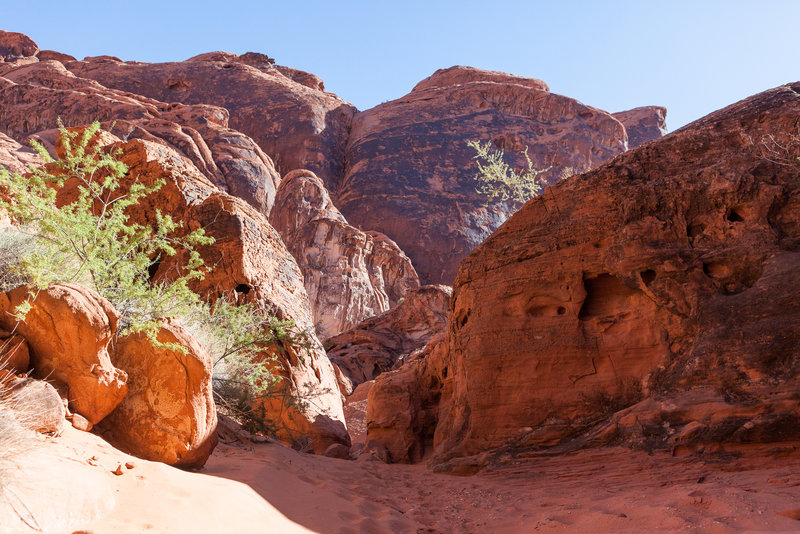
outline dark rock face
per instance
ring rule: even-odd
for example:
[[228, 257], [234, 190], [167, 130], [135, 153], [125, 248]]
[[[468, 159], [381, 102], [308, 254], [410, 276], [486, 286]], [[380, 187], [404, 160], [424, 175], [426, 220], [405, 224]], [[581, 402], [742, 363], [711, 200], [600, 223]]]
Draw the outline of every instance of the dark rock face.
[[122, 62], [106, 59], [68, 63], [66, 67], [79, 76], [95, 80], [107, 87], [134, 93], [166, 102], [180, 102], [186, 104], [208, 104], [223, 107], [230, 113], [230, 126], [252, 138], [274, 161], [279, 173], [284, 174], [295, 169], [309, 169], [323, 179], [328, 189], [334, 189], [344, 172], [344, 152], [354, 107], [332, 94], [323, 92], [322, 82], [316, 76], [293, 69], [276, 67], [261, 54], [246, 54], [242, 56], [221, 52], [214, 52], [200, 55], [183, 62], [152, 64], [136, 62]]
[[657, 106], [644, 106], [625, 111], [611, 114], [625, 126], [628, 136], [628, 148], [632, 149], [648, 141], [654, 140], [666, 135], [667, 131], [666, 124], [666, 108]]
[[[692, 447], [699, 443], [777, 442], [797, 437], [800, 380], [800, 172], [795, 159], [800, 155], [797, 121], [800, 110], [800, 82], [770, 90], [723, 109], [664, 138], [622, 155], [596, 170], [552, 186], [543, 196], [527, 204], [462, 263], [456, 280], [444, 356], [427, 357], [413, 369], [391, 373], [375, 381], [369, 398], [385, 398], [384, 386], [411, 394], [420, 410], [393, 421], [376, 405], [372, 412], [374, 438], [395, 447], [401, 460], [414, 456], [410, 450], [426, 443], [435, 447], [434, 463], [443, 469], [457, 469], [459, 459], [505, 445], [538, 448], [569, 442], [580, 444], [624, 443], [648, 447]], [[433, 424], [430, 405], [441, 394]]]
[[348, 169], [335, 200], [342, 213], [356, 226], [380, 231], [396, 241], [412, 260], [423, 283], [451, 284], [461, 260], [503, 222], [519, 205], [493, 205], [487, 208], [475, 190], [473, 150], [466, 145], [469, 140], [489, 141], [506, 152], [517, 167], [525, 167], [522, 151], [529, 146], [529, 154], [536, 168], [552, 167], [545, 175], [548, 182], [589, 170], [625, 149], [626, 134], [623, 126], [608, 113], [586, 106], [575, 100], [551, 93], [542, 81], [463, 67], [441, 70], [418, 85], [409, 95], [358, 114], [354, 117], [347, 152]]
[[39, 53], [39, 48], [33, 40], [21, 33], [4, 31], [0, 30], [0, 60], [5, 61], [12, 61], [23, 58], [32, 57]]

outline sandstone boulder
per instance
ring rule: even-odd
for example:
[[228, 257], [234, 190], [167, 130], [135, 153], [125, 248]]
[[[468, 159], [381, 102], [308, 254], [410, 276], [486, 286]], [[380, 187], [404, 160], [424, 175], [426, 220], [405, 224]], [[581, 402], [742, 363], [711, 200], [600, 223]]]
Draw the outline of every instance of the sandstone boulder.
[[275, 206], [270, 216], [270, 222], [278, 231], [303, 272], [306, 290], [310, 300], [316, 332], [323, 339], [347, 330], [363, 320], [386, 311], [397, 303], [409, 290], [419, 287], [419, 280], [409, 259], [389, 238], [376, 232], [363, 232], [349, 225], [333, 203], [321, 180], [308, 170], [295, 170], [284, 176], [277, 193]]
[[354, 118], [347, 150], [347, 172], [335, 198], [337, 205], [350, 223], [360, 228], [380, 231], [392, 239], [409, 255], [423, 283], [451, 284], [460, 261], [518, 208], [519, 204], [501, 204], [488, 207], [475, 190], [474, 150], [466, 146], [469, 140], [491, 141], [494, 146], [506, 152], [512, 165], [518, 168], [526, 168], [523, 150], [529, 146], [529, 154], [536, 168], [551, 168], [544, 176], [548, 183], [592, 168], [626, 149], [626, 133], [621, 123], [606, 112], [582, 104], [574, 99], [550, 93], [547, 85], [538, 80], [463, 67], [439, 70], [428, 79], [421, 82], [406, 96], [357, 114]]
[[11, 138], [0, 132], [0, 168], [4, 168], [11, 172], [16, 172], [20, 173], [25, 172], [28, 166], [40, 163], [38, 155], [31, 149], [23, 146]]
[[449, 303], [452, 292], [448, 286], [425, 286], [407, 293], [405, 298], [393, 309], [375, 317], [366, 320], [349, 330], [331, 338], [326, 341], [327, 353], [330, 360], [340, 368], [354, 386], [373, 379], [382, 373], [390, 370], [401, 360], [416, 350], [423, 348], [434, 335], [445, 330], [449, 309]]
[[624, 125], [628, 135], [628, 148], [632, 149], [648, 141], [654, 140], [666, 135], [667, 131], [666, 124], [666, 108], [658, 106], [644, 106], [621, 112], [613, 113], [612, 116], [618, 120]]
[[26, 339], [30, 352], [30, 363], [36, 377], [51, 380], [66, 387], [70, 408], [95, 424], [113, 410], [125, 396], [127, 376], [125, 372], [113, 366], [109, 354], [109, 346], [116, 331], [119, 315], [109, 302], [92, 291], [77, 284], [59, 284], [38, 292], [23, 322], [10, 315], [29, 297], [29, 288], [21, 287], [0, 296], [0, 329], [13, 330]]
[[[618, 157], [598, 169], [550, 187], [543, 196], [527, 204], [461, 264], [455, 287], [443, 363], [386, 386], [419, 392], [421, 384], [441, 381], [437, 423], [417, 424], [423, 411], [415, 408], [398, 423], [390, 421], [391, 404], [370, 408], [386, 443], [408, 443], [434, 429], [435, 465], [450, 469], [458, 459], [504, 445], [539, 448], [567, 444], [624, 442], [662, 448], [689, 442], [769, 442], [795, 438], [800, 406], [795, 399], [800, 385], [796, 348], [800, 339], [800, 187], [795, 159], [800, 154], [796, 118], [800, 112], [799, 83], [764, 92], [717, 112], [670, 135]], [[377, 399], [385, 394], [378, 379], [369, 395]]]
[[217, 442], [216, 429], [217, 417], [212, 388], [212, 360], [205, 350], [183, 327], [166, 321], [158, 334], [158, 342], [182, 347], [185, 351], [170, 347], [154, 347], [145, 334], [135, 334], [123, 337], [117, 340], [114, 364], [128, 374], [128, 393], [116, 409], [102, 421], [100, 428], [106, 432], [111, 441], [132, 454], [150, 460], [182, 467], [199, 468], [204, 464]]

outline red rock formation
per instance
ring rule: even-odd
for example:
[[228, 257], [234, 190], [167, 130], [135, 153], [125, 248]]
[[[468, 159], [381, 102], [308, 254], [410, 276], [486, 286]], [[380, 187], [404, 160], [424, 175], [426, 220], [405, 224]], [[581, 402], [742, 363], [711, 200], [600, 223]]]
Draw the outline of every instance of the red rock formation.
[[0, 77], [0, 125], [10, 137], [21, 140], [35, 134], [47, 147], [55, 142], [57, 119], [61, 118], [67, 126], [88, 124], [96, 120], [102, 121], [105, 127], [121, 138], [142, 138], [177, 150], [190, 161], [216, 186], [244, 199], [266, 214], [270, 212], [280, 177], [269, 158], [248, 136], [227, 127], [228, 115], [226, 110], [214, 106], [167, 104], [132, 94], [106, 88], [94, 81], [77, 77], [54, 60], [12, 67]]
[[337, 334], [354, 326], [363, 320], [386, 311], [395, 305], [409, 290], [419, 287], [419, 280], [409, 259], [390, 239], [376, 232], [363, 232], [349, 225], [332, 202], [321, 180], [308, 170], [295, 170], [284, 176], [277, 193], [275, 206], [270, 216], [270, 222], [279, 233], [301, 268], [311, 305], [315, 327], [318, 334], [323, 339]]
[[128, 393], [116, 409], [102, 421], [100, 427], [113, 442], [130, 453], [143, 458], [182, 467], [198, 468], [203, 466], [217, 443], [216, 429], [217, 417], [212, 388], [212, 358], [186, 330], [177, 324], [166, 322], [158, 334], [158, 341], [167, 344], [175, 344], [186, 349], [185, 353], [165, 347], [155, 348], [145, 334], [136, 334], [120, 338], [115, 346], [114, 365], [128, 373]]
[[366, 320], [349, 330], [331, 338], [326, 341], [327, 353], [330, 360], [339, 367], [354, 386], [373, 379], [381, 373], [391, 370], [401, 360], [416, 350], [423, 348], [436, 333], [443, 331], [446, 325], [450, 299], [452, 292], [448, 286], [425, 286], [408, 292], [403, 300], [396, 308]]
[[0, 30], [0, 61], [6, 61], [8, 62], [23, 58], [35, 56], [39, 52], [39, 48], [34, 41], [25, 35], [20, 33]]
[[[798, 437], [800, 374], [796, 348], [800, 342], [800, 186], [796, 161], [800, 148], [796, 123], [800, 110], [800, 82], [767, 91], [721, 110], [664, 138], [623, 155], [596, 170], [552, 186], [539, 198], [527, 204], [462, 263], [456, 282], [444, 358], [434, 358], [421, 373], [405, 369], [376, 380], [369, 398], [389, 397], [392, 388], [412, 393], [426, 390], [420, 385], [442, 383], [434, 440], [439, 468], [458, 469], [459, 457], [478, 454], [497, 446], [546, 447], [564, 442], [586, 431], [591, 443], [625, 442], [653, 447], [689, 446], [699, 442], [771, 442]], [[391, 401], [375, 402], [368, 439], [379, 439], [387, 445], [421, 443], [431, 431], [430, 410], [413, 409], [399, 421], [390, 421]], [[413, 446], [397, 446], [398, 458], [414, 457]], [[774, 155], [783, 146], [783, 159]]]
[[667, 131], [666, 124], [666, 108], [657, 106], [644, 106], [621, 112], [613, 113], [612, 116], [618, 120], [625, 126], [628, 136], [628, 148], [632, 149], [648, 141], [654, 140], [666, 135]]
[[119, 315], [109, 302], [92, 291], [75, 284], [63, 284], [38, 292], [23, 322], [19, 322], [10, 314], [29, 297], [28, 288], [23, 286], [0, 296], [0, 328], [14, 330], [27, 341], [30, 352], [30, 363], [36, 377], [50, 380], [65, 386], [71, 409], [85, 417], [91, 424], [96, 424], [116, 407], [125, 395], [127, 374], [112, 365], [109, 355], [109, 345], [116, 330]]
[[423, 282], [451, 284], [460, 261], [517, 209], [518, 205], [493, 205], [487, 208], [475, 190], [474, 150], [467, 146], [468, 140], [492, 141], [495, 146], [505, 151], [518, 167], [525, 167], [522, 152], [527, 145], [533, 163], [539, 168], [553, 167], [545, 176], [549, 182], [593, 168], [607, 159], [625, 150], [626, 136], [623, 126], [607, 113], [563, 96], [552, 94], [542, 81], [463, 67], [453, 67], [436, 72], [404, 97], [357, 114], [354, 119], [347, 151], [348, 171], [336, 195], [337, 206], [353, 225], [382, 232], [394, 240], [409, 255]]
[[210, 104], [223, 107], [230, 112], [230, 126], [254, 139], [273, 160], [281, 174], [300, 168], [309, 169], [322, 178], [328, 188], [334, 190], [344, 172], [344, 152], [354, 107], [330, 93], [323, 92], [321, 82], [315, 76], [292, 69], [276, 67], [263, 55], [250, 53], [240, 56], [220, 51], [200, 55], [183, 62], [153, 64], [108, 60], [88, 60], [66, 64], [68, 68], [79, 76], [96, 80], [105, 86], [142, 95], [165, 102], [181, 102], [187, 104]]
[[[155, 207], [186, 223], [187, 229], [204, 227], [207, 234], [215, 238], [215, 244], [198, 249], [206, 264], [212, 267], [202, 281], [195, 281], [193, 287], [200, 295], [212, 299], [233, 294], [245, 301], [253, 301], [273, 311], [281, 320], [294, 320], [298, 331], [308, 333], [308, 347], [286, 347], [287, 354], [281, 361], [281, 369], [286, 378], [285, 384], [294, 397], [303, 397], [308, 403], [287, 406], [285, 398], [266, 399], [267, 415], [275, 418], [285, 426], [279, 435], [287, 441], [306, 434], [312, 438], [314, 451], [321, 453], [332, 443], [349, 443], [342, 410], [342, 401], [333, 370], [318, 339], [313, 335], [313, 322], [301, 271], [277, 234], [262, 214], [242, 200], [219, 191], [187, 162], [165, 147], [139, 140], [133, 140], [116, 146], [122, 153], [121, 160], [129, 166], [131, 176], [136, 176], [143, 184], [164, 178], [168, 183], [158, 191], [145, 199], [138, 209], [131, 212], [135, 220], [151, 221]], [[156, 278], [172, 276], [176, 264], [184, 264], [183, 252], [174, 257], [164, 260], [152, 275]]]

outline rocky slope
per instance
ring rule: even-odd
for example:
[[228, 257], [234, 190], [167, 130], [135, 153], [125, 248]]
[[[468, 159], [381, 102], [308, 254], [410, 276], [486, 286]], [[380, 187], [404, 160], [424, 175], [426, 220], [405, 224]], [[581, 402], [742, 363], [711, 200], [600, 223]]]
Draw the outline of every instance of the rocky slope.
[[[446, 340], [429, 344], [423, 362], [377, 379], [369, 394], [373, 419], [368, 436], [384, 443], [400, 461], [420, 456], [419, 448], [434, 445], [434, 463], [445, 469], [466, 469], [459, 459], [502, 446], [538, 448], [563, 444], [581, 435], [573, 444], [621, 442], [647, 448], [695, 447], [704, 443], [779, 442], [797, 438], [800, 322], [800, 174], [796, 162], [800, 149], [796, 118], [800, 112], [800, 84], [791, 84], [759, 94], [706, 117], [662, 139], [615, 158], [599, 169], [557, 184], [525, 206], [462, 263], [456, 280]], [[400, 420], [388, 420], [400, 405], [415, 407]], [[399, 389], [407, 393], [394, 404], [386, 395]]]
[[423, 283], [451, 284], [461, 260], [500, 225], [519, 205], [494, 205], [487, 207], [475, 190], [474, 150], [466, 146], [469, 140], [488, 141], [508, 154], [515, 166], [525, 168], [522, 152], [527, 146], [535, 168], [551, 168], [545, 175], [548, 182], [588, 170], [626, 149], [627, 136], [623, 125], [608, 113], [582, 104], [574, 99], [551, 93], [545, 83], [537, 80], [465, 67], [453, 67], [438, 71], [420, 83], [406, 96], [357, 114], [353, 120], [347, 151], [347, 172], [336, 196], [337, 205], [353, 225], [380, 231], [396, 241], [412, 260]]

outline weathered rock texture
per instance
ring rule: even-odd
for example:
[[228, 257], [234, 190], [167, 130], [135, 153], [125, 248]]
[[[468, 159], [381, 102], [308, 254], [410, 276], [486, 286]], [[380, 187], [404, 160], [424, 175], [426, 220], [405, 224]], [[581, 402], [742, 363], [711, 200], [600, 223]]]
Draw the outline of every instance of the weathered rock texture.
[[108, 431], [113, 442], [136, 456], [181, 467], [199, 468], [204, 464], [217, 443], [216, 429], [217, 417], [212, 388], [212, 358], [185, 329], [174, 323], [165, 323], [158, 335], [158, 342], [182, 346], [186, 352], [163, 347], [155, 348], [144, 333], [122, 337], [117, 341], [114, 364], [128, 373], [128, 393], [116, 409], [102, 421], [101, 428]]
[[295, 170], [284, 176], [277, 193], [275, 206], [270, 216], [270, 222], [278, 231], [303, 272], [306, 290], [309, 296], [316, 330], [320, 338], [326, 338], [353, 327], [361, 321], [386, 311], [395, 305], [409, 290], [419, 287], [418, 277], [409, 259], [394, 242], [378, 232], [363, 232], [350, 225], [333, 204], [321, 180], [308, 170]]
[[343, 174], [344, 154], [351, 119], [355, 108], [331, 93], [324, 92], [321, 81], [313, 75], [292, 69], [276, 67], [262, 54], [249, 53], [241, 56], [222, 52], [214, 52], [200, 55], [183, 62], [152, 64], [99, 59], [68, 63], [66, 67], [79, 76], [96, 80], [107, 87], [142, 95], [164, 102], [179, 102], [187, 104], [208, 104], [224, 107], [230, 114], [230, 126], [254, 139], [263, 150], [273, 158], [281, 175], [295, 169], [310, 169], [324, 180], [328, 188], [333, 188]]
[[[97, 119], [111, 132], [124, 139], [139, 138], [155, 142], [176, 150], [219, 188], [244, 199], [267, 215], [271, 208], [280, 178], [271, 160], [254, 141], [240, 132], [228, 128], [228, 111], [217, 106], [168, 104], [133, 94], [107, 88], [92, 80], [75, 76], [58, 61], [42, 61], [9, 68], [0, 78], [0, 129], [19, 142], [34, 134], [47, 148], [55, 142], [57, 119], [61, 118], [66, 125], [86, 125]], [[0, 158], [4, 145], [0, 144]]]
[[[121, 159], [130, 167], [130, 174], [146, 184], [158, 179], [166, 180], [166, 185], [143, 201], [138, 209], [131, 212], [134, 220], [151, 222], [156, 207], [186, 223], [186, 229], [203, 227], [208, 235], [216, 239], [213, 245], [201, 247], [199, 251], [209, 269], [204, 279], [195, 281], [193, 287], [202, 297], [212, 300], [220, 297], [233, 298], [241, 302], [253, 302], [273, 312], [280, 320], [294, 320], [298, 332], [306, 332], [308, 347], [287, 346], [278, 371], [284, 375], [287, 392], [306, 401], [302, 404], [286, 404], [288, 397], [277, 397], [264, 401], [267, 414], [283, 426], [279, 436], [287, 441], [306, 434], [311, 437], [315, 452], [322, 453], [332, 443], [349, 443], [342, 411], [342, 402], [333, 369], [313, 331], [312, 317], [300, 269], [264, 215], [242, 200], [218, 190], [171, 149], [142, 140], [133, 140], [114, 146], [122, 151]], [[185, 264], [185, 252], [181, 251], [178, 255], [159, 264], [152, 274], [154, 279], [174, 277], [176, 265]]]
[[29, 298], [28, 288], [23, 286], [0, 296], [0, 328], [14, 330], [27, 341], [30, 352], [30, 363], [36, 377], [50, 380], [66, 387], [70, 408], [83, 416], [92, 424], [96, 424], [116, 407], [125, 395], [127, 376], [125, 372], [113, 366], [109, 354], [109, 346], [116, 329], [119, 316], [109, 302], [92, 291], [75, 284], [59, 284], [38, 293], [24, 321], [20, 322], [11, 316], [20, 304]]
[[436, 333], [443, 331], [446, 325], [450, 299], [452, 292], [448, 286], [424, 286], [406, 294], [404, 300], [394, 309], [366, 320], [355, 327], [326, 341], [327, 353], [330, 360], [338, 366], [354, 386], [373, 379], [382, 373], [390, 370], [400, 360], [414, 351], [423, 348]]
[[0, 401], [7, 407], [17, 408], [18, 413], [25, 415], [18, 417], [19, 423], [25, 428], [41, 433], [58, 435], [64, 430], [66, 412], [63, 401], [54, 387], [45, 381], [24, 377], [8, 377], [4, 379], [0, 378]]
[[454, 67], [438, 71], [420, 83], [406, 96], [357, 114], [354, 119], [347, 151], [347, 173], [335, 197], [336, 205], [354, 226], [381, 231], [394, 240], [411, 258], [423, 283], [451, 284], [460, 261], [518, 208], [519, 204], [486, 206], [475, 190], [474, 150], [466, 146], [469, 140], [491, 141], [494, 146], [505, 151], [515, 166], [525, 168], [523, 150], [529, 146], [529, 154], [536, 168], [552, 167], [544, 176], [549, 183], [592, 168], [626, 149], [626, 133], [621, 123], [606, 112], [582, 104], [574, 99], [550, 93], [546, 83], [536, 80], [464, 67]]
[[[462, 263], [455, 286], [444, 356], [425, 358], [422, 371], [402, 370], [375, 381], [369, 399], [389, 394], [392, 387], [414, 393], [426, 385], [441, 383], [434, 437], [435, 464], [454, 469], [451, 459], [480, 453], [497, 446], [546, 447], [562, 443], [588, 430], [593, 444], [622, 440], [652, 447], [709, 442], [779, 441], [798, 437], [800, 379], [800, 172], [795, 161], [800, 151], [796, 119], [800, 111], [799, 83], [770, 90], [723, 109], [658, 141], [618, 157], [597, 170], [552, 186], [544, 195], [528, 204]], [[377, 405], [371, 409], [375, 429], [389, 445], [411, 441], [424, 445], [433, 428], [429, 409], [413, 410], [394, 423]], [[782, 159], [769, 156], [769, 147], [786, 146]]]
[[613, 113], [612, 116], [618, 120], [625, 126], [628, 136], [628, 148], [632, 149], [648, 141], [654, 140], [666, 135], [667, 131], [666, 124], [666, 108], [657, 106], [644, 106], [621, 112]]
[[28, 166], [40, 163], [39, 158], [32, 149], [24, 147], [13, 139], [0, 132], [0, 168], [4, 168], [12, 172], [24, 172]]

